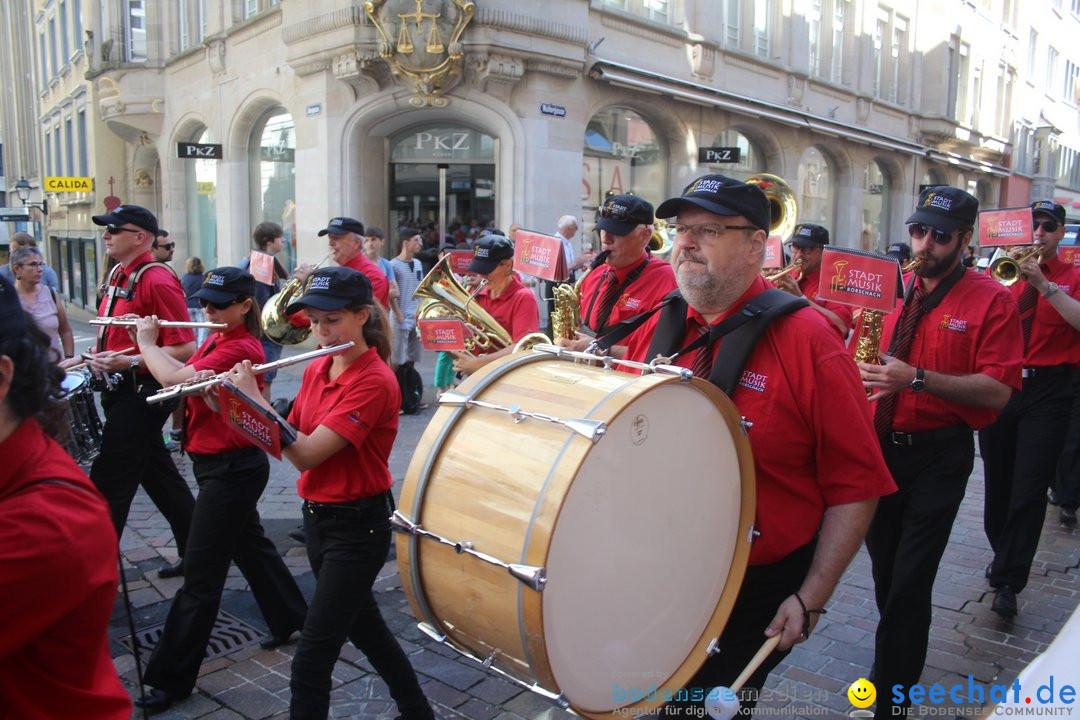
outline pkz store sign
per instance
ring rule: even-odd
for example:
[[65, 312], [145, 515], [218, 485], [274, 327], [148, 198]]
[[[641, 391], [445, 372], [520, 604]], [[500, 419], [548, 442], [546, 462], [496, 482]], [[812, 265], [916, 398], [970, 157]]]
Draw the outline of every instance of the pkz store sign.
[[394, 146], [391, 159], [396, 162], [408, 162], [440, 160], [465, 160], [469, 161], [494, 160], [494, 139], [478, 132], [462, 128], [430, 128], [414, 132], [398, 140]]
[[182, 159], [223, 159], [222, 144], [214, 144], [192, 143], [180, 142], [178, 145], [178, 157]]

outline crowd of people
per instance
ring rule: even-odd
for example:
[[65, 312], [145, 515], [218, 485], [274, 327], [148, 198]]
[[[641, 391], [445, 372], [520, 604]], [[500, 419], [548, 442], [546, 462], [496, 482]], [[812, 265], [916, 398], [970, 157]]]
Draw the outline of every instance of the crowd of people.
[[[9, 264], [13, 281], [0, 286], [0, 458], [33, 449], [34, 465], [6, 461], [0, 480], [0, 513], [43, 538], [35, 559], [48, 568], [80, 561], [80, 587], [65, 610], [52, 615], [47, 600], [33, 610], [42, 620], [0, 643], [0, 687], [14, 686], [16, 708], [53, 680], [65, 688], [49, 698], [60, 709], [82, 703], [84, 717], [126, 717], [128, 699], [111, 669], [104, 634], [116, 580], [116, 546], [140, 484], [172, 527], [184, 577], [143, 678], [151, 688], [134, 703], [155, 712], [169, 707], [194, 689], [231, 561], [237, 563], [271, 631], [264, 648], [299, 639], [291, 669], [291, 718], [327, 718], [333, 665], [347, 639], [364, 653], [388, 686], [403, 719], [434, 717], [408, 658], [382, 618], [371, 588], [389, 553], [392, 500], [388, 461], [403, 406], [402, 370], [413, 371], [421, 358], [416, 290], [425, 276], [423, 231], [402, 227], [387, 254], [385, 232], [347, 216], [333, 217], [317, 235], [327, 237], [330, 267], [303, 264], [291, 272], [277, 262], [284, 236], [280, 225], [262, 222], [253, 232], [254, 252], [273, 256], [272, 283], [256, 282], [248, 265], [207, 269], [191, 257], [181, 279], [168, 267], [175, 245], [146, 208], [123, 205], [92, 220], [104, 228], [105, 251], [116, 260], [97, 311], [102, 318], [133, 318], [135, 327], [102, 326], [96, 347], [77, 358], [61, 300], [46, 284], [42, 256], [33, 246], [16, 249]], [[985, 531], [995, 557], [986, 570], [995, 613], [1011, 619], [1030, 572], [1050, 493], [1062, 506], [1062, 522], [1075, 522], [1080, 364], [1080, 268], [1057, 257], [1066, 219], [1062, 206], [1044, 200], [1031, 205], [1035, 252], [1017, 264], [1021, 281], [1007, 288], [967, 261], [979, 212], [978, 199], [957, 187], [925, 188], [906, 222], [910, 241], [889, 247], [890, 256], [921, 261], [904, 275], [905, 292], [884, 322], [878, 363], [853, 361], [854, 342], [867, 322], [849, 307], [816, 296], [829, 229], [814, 223], [797, 224], [787, 246], [800, 271], [769, 279], [761, 272], [772, 221], [769, 199], [759, 187], [720, 175], [704, 175], [657, 207], [635, 194], [609, 195], [595, 214], [598, 253], [573, 251], [579, 220], [567, 215], [556, 223], [569, 274], [586, 273], [577, 286], [580, 327], [555, 341], [564, 346], [646, 363], [660, 357], [723, 389], [749, 424], [758, 502], [748, 570], [715, 653], [688, 682], [688, 689], [729, 685], [768, 638], [779, 638], [775, 649], [743, 687], [743, 713], [749, 713], [771, 669], [814, 632], [845, 569], [864, 541], [870, 556], [879, 620], [870, 679], [881, 687], [917, 684], [926, 659], [934, 581], [975, 461], [976, 432], [986, 476]], [[175, 407], [146, 400], [162, 388], [212, 376], [224, 378], [261, 411], [296, 430], [282, 437], [282, 456], [297, 469], [306, 550], [317, 584], [308, 602], [262, 528], [256, 506], [270, 475], [266, 454], [224, 426], [215, 387], [178, 400], [182, 449], [190, 455], [199, 495], [193, 497], [162, 440], [161, 428]], [[516, 343], [542, 329], [538, 284], [514, 270], [514, 224], [509, 234], [457, 226], [472, 253], [468, 296], [510, 340], [441, 356], [434, 370], [437, 392], [513, 352]], [[71, 361], [85, 361], [98, 383], [105, 420], [100, 449], [87, 478], [48, 436], [55, 422], [58, 377]], [[260, 312], [291, 279], [297, 286], [280, 311], [324, 347], [352, 343], [345, 351], [310, 362], [288, 410], [271, 401], [272, 374], [256, 375], [252, 366], [281, 355], [281, 345], [264, 338]], [[31, 668], [29, 657], [77, 619], [82, 656], [105, 661], [68, 676], [71, 657], [59, 653], [51, 669]], [[16, 590], [33, 579], [23, 560], [0, 552], [0, 578], [15, 612], [35, 596]], [[76, 558], [69, 537], [31, 519], [62, 506], [66, 518], [87, 528]], [[656, 257], [652, 240], [657, 218], [671, 218], [671, 258]], [[667, 717], [701, 713], [701, 703], [686, 696], [663, 707]], [[881, 691], [875, 717], [903, 714], [908, 706]], [[205, 321], [215, 325], [199, 340], [183, 321]]]

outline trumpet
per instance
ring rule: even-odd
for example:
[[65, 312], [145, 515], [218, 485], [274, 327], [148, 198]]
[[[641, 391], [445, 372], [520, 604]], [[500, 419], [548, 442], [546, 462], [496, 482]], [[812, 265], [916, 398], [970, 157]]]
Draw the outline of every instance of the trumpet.
[[[201, 381], [191, 381], [163, 388], [146, 399], [146, 404], [151, 405], [197, 393], [205, 389], [219, 385], [226, 379], [228, 373], [224, 372]], [[257, 365], [252, 368], [254, 373], [258, 375], [268, 371], [308, 361], [321, 356], [337, 354], [352, 347], [356, 344], [351, 341], [345, 343], [300, 354], [295, 356]]]
[[[199, 328], [214, 329], [216, 330], [228, 328], [225, 323], [160, 320], [158, 323], [160, 327], [167, 328], [187, 328], [194, 329]], [[102, 326], [116, 326], [135, 327], [137, 321], [132, 318], [120, 318], [107, 317], [103, 318], [94, 318], [89, 321], [89, 325]]]
[[991, 263], [988, 269], [989, 276], [1006, 287], [1013, 285], [1020, 279], [1020, 263], [1042, 251], [1042, 245], [1034, 245], [1019, 252], [1014, 256], [1006, 255], [998, 258]]
[[798, 275], [795, 278], [797, 282], [801, 280], [803, 275], [801, 267], [802, 269], [803, 260], [799, 258], [775, 273], [764, 277], [771, 282], [774, 282], [780, 278], [793, 272], [798, 271]]

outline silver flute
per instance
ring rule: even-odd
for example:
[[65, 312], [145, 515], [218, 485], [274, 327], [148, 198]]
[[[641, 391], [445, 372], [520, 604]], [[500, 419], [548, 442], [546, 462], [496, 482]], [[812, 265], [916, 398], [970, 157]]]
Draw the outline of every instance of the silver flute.
[[[219, 385], [227, 379], [228, 371], [199, 381], [191, 381], [163, 388], [145, 400], [149, 406], [172, 399], [198, 393], [205, 389]], [[338, 354], [354, 346], [354, 341], [345, 343], [300, 354], [295, 356], [253, 366], [252, 370], [257, 375], [273, 370], [309, 361], [321, 356]]]
[[[228, 327], [225, 323], [159, 320], [158, 325], [164, 328], [191, 328], [224, 329]], [[108, 317], [104, 318], [94, 318], [89, 321], [89, 325], [100, 326], [118, 326], [135, 327], [137, 321], [132, 318], [117, 318]]]

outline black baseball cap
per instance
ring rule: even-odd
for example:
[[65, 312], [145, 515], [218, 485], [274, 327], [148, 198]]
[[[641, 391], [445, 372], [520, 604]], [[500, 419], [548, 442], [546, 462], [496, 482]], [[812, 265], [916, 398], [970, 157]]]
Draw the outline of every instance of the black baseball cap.
[[160, 229], [155, 215], [147, 209], [141, 206], [123, 204], [118, 206], [108, 214], [92, 216], [92, 220], [95, 224], [100, 226], [132, 224], [144, 229], [157, 238]]
[[468, 269], [470, 273], [487, 274], [495, 270], [501, 261], [514, 258], [514, 243], [503, 235], [488, 234], [480, 237], [476, 240], [474, 247], [474, 257]]
[[0, 340], [4, 341], [23, 336], [26, 332], [27, 327], [26, 316], [15, 288], [6, 278], [0, 275]]
[[251, 274], [234, 266], [223, 266], [205, 273], [202, 285], [191, 296], [212, 303], [226, 303], [237, 300], [242, 297], [254, 296], [256, 291], [255, 280]]
[[718, 174], [709, 174], [696, 179], [685, 188], [679, 197], [666, 200], [656, 210], [657, 217], [666, 218], [675, 216], [687, 205], [695, 206], [717, 215], [745, 217], [753, 226], [769, 232], [771, 218], [771, 210], [769, 200], [758, 186], [749, 184]]
[[617, 236], [624, 236], [630, 233], [633, 229], [642, 224], [652, 224], [654, 220], [654, 209], [651, 203], [637, 196], [628, 194], [617, 194], [606, 198], [597, 211], [595, 225], [596, 229], [610, 232]]
[[906, 220], [906, 224], [921, 223], [950, 233], [962, 228], [973, 227], [976, 222], [979, 205], [977, 198], [961, 189], [949, 186], [935, 186], [922, 190], [915, 212]]
[[802, 248], [811, 248], [817, 246], [823, 246], [829, 243], [829, 234], [827, 229], [820, 225], [811, 223], [802, 223], [796, 225], [789, 244]]
[[363, 224], [359, 221], [355, 219], [347, 217], [335, 217], [329, 222], [327, 227], [318, 232], [319, 237], [329, 234], [334, 235], [343, 235], [349, 233], [355, 233], [361, 236], [365, 236], [365, 229]]
[[1064, 226], [1066, 222], [1066, 212], [1063, 206], [1050, 201], [1036, 201], [1031, 206], [1033, 216], [1039, 214], [1045, 214], [1050, 216]]
[[310, 274], [303, 286], [303, 294], [284, 309], [287, 316], [305, 308], [313, 308], [326, 311], [338, 310], [349, 306], [370, 305], [374, 302], [371, 282], [364, 274], [349, 267], [340, 266], [316, 270]]
[[906, 262], [910, 260], [912, 255], [911, 247], [906, 243], [893, 243], [888, 248], [886, 255]]

